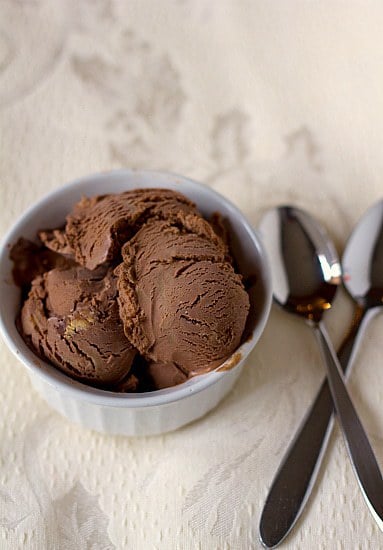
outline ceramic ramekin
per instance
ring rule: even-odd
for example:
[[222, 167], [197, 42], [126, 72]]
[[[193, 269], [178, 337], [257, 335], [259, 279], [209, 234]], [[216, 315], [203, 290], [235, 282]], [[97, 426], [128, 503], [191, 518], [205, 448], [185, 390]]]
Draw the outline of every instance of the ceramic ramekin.
[[[204, 415], [218, 404], [232, 387], [240, 374], [246, 358], [257, 342], [265, 326], [269, 313], [271, 302], [270, 274], [266, 254], [256, 233], [238, 209], [226, 199], [208, 187], [184, 177], [167, 173], [147, 171], [120, 170], [85, 177], [63, 186], [47, 195], [26, 211], [5, 236], [0, 249], [0, 328], [4, 339], [9, 348], [27, 368], [32, 384], [52, 407], [67, 418], [87, 428], [111, 434], [120, 434], [132, 436], [158, 434], [176, 429]], [[21, 236], [36, 241], [36, 231], [42, 228], [55, 228], [64, 223], [65, 217], [75, 203], [83, 196], [120, 192], [141, 187], [159, 187], [177, 190], [192, 199], [205, 217], [219, 211], [227, 221], [231, 229], [232, 251], [243, 275], [253, 277], [255, 281], [251, 295], [252, 305], [252, 325], [247, 339], [223, 365], [223, 370], [195, 377], [178, 386], [149, 393], [131, 394], [119, 394], [93, 388], [73, 380], [49, 364], [40, 359], [27, 347], [16, 329], [15, 319], [20, 306], [20, 291], [12, 281], [12, 264], [9, 258], [9, 249]]]

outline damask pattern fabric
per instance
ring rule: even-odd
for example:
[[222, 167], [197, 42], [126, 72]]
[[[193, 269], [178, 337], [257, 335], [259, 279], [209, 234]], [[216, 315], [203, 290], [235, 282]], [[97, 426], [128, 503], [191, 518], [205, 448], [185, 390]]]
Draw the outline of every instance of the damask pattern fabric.
[[[2, 234], [31, 203], [47, 192], [85, 174], [122, 167], [156, 169], [180, 173], [205, 182], [237, 204], [255, 227], [267, 207], [290, 202], [311, 211], [326, 225], [341, 252], [352, 227], [367, 207], [382, 196], [383, 134], [381, 39], [383, 8], [381, 2], [221, 0], [130, 0], [67, 0], [1, 0], [0, 5], [0, 116], [1, 204], [0, 229]], [[306, 327], [274, 308], [266, 329], [233, 392], [208, 416], [176, 432], [154, 437], [128, 438], [96, 434], [71, 424], [50, 409], [31, 387], [26, 371], [0, 341], [1, 384], [0, 389], [0, 548], [13, 549], [249, 550], [259, 548], [258, 523], [265, 496], [287, 445], [325, 375], [314, 339]], [[339, 430], [335, 431], [314, 492], [301, 521], [284, 545], [284, 549], [366, 549], [382, 547], [381, 533], [373, 522], [356, 483]], [[382, 317], [377, 317], [369, 328], [355, 362], [349, 385], [381, 465], [383, 461], [383, 420]], [[351, 319], [352, 305], [342, 290], [326, 320], [333, 341], [338, 345]]]

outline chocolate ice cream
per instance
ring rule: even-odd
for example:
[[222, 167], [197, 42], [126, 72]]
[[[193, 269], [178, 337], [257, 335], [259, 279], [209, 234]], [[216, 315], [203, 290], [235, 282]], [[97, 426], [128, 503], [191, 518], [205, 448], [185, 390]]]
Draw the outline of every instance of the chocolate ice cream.
[[249, 299], [240, 278], [227, 258], [227, 251], [223, 242], [214, 232], [208, 222], [196, 214], [181, 215], [177, 222], [154, 220], [148, 221], [122, 249], [123, 262], [117, 267], [120, 311], [127, 337], [135, 348], [151, 362], [171, 365], [187, 376], [213, 369], [222, 363], [238, 346], [243, 333], [249, 308]]
[[124, 335], [123, 328], [118, 312], [116, 279], [111, 270], [101, 267], [93, 271], [77, 266], [66, 269], [53, 269], [35, 278], [28, 297], [21, 310], [21, 323], [24, 336], [41, 357], [45, 357], [67, 374], [81, 381], [98, 386], [112, 386], [120, 382], [130, 370], [136, 352]]
[[[18, 283], [31, 288], [22, 306], [19, 322], [20, 332], [25, 340], [39, 356], [45, 358], [71, 377], [92, 385], [116, 391], [149, 391], [182, 383], [191, 376], [214, 369], [227, 359], [240, 343], [249, 310], [249, 299], [240, 275], [236, 273], [225, 239], [226, 233], [218, 216], [210, 223], [199, 214], [194, 204], [179, 193], [164, 189], [140, 189], [126, 192], [82, 199], [67, 216], [64, 228], [39, 231], [39, 237], [44, 246], [29, 245], [35, 254], [21, 255], [22, 246], [15, 246], [12, 252]], [[28, 262], [33, 268], [28, 280]]]
[[13, 262], [13, 278], [17, 286], [25, 290], [29, 290], [31, 284], [33, 279], [47, 271], [56, 267], [64, 268], [75, 264], [70, 259], [21, 237], [12, 247], [10, 253], [10, 258]]
[[67, 217], [67, 222], [64, 230], [41, 231], [39, 235], [43, 243], [50, 249], [61, 254], [72, 255], [78, 263], [92, 270], [107, 261], [113, 261], [119, 256], [121, 247], [148, 218], [175, 219], [183, 212], [195, 212], [195, 205], [180, 193], [163, 189], [139, 189], [118, 194], [113, 194], [88, 198], [84, 197]]

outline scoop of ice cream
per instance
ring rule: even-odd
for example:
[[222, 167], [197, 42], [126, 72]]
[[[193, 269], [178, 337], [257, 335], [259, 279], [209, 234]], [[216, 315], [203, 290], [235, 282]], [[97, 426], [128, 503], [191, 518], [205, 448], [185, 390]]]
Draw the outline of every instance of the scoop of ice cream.
[[46, 358], [67, 374], [81, 381], [95, 385], [112, 386], [120, 382], [128, 373], [136, 352], [125, 336], [118, 310], [116, 280], [112, 272], [103, 267], [91, 271], [77, 266], [66, 269], [54, 269], [39, 276], [33, 281], [31, 289], [21, 311], [21, 327], [24, 336], [39, 355]]
[[121, 247], [147, 219], [151, 218], [176, 220], [181, 213], [196, 212], [194, 204], [181, 194], [167, 189], [139, 189], [123, 193], [84, 198], [74, 206], [72, 212], [68, 215], [65, 229], [59, 230], [40, 231], [39, 236], [43, 243], [50, 249], [59, 253], [73, 255], [76, 261], [89, 269], [93, 269], [105, 262], [114, 260], [119, 256]]
[[237, 348], [243, 333], [249, 308], [249, 298], [243, 286], [242, 280], [228, 260], [226, 246], [213, 230], [209, 223], [197, 214], [186, 214], [179, 217], [177, 223], [167, 221], [149, 220], [123, 248], [123, 263], [117, 268], [120, 310], [127, 338], [151, 363], [171, 365], [185, 375], [197, 374], [217, 367]]

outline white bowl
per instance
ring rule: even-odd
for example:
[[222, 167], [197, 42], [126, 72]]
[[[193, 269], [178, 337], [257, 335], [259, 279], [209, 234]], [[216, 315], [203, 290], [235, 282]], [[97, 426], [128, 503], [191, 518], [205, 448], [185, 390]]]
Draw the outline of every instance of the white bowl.
[[[6, 235], [0, 247], [0, 328], [4, 339], [10, 349], [27, 368], [32, 384], [53, 408], [69, 419], [87, 428], [112, 434], [137, 435], [157, 434], [173, 430], [204, 415], [219, 403], [232, 387], [240, 374], [246, 358], [257, 342], [265, 326], [270, 311], [271, 297], [270, 273], [265, 251], [256, 233], [238, 209], [226, 199], [208, 187], [181, 176], [165, 173], [146, 171], [121, 170], [83, 177], [50, 193], [25, 212]], [[141, 187], [159, 187], [177, 190], [194, 201], [202, 214], [208, 216], [218, 211], [227, 219], [231, 229], [232, 251], [243, 275], [257, 276], [251, 294], [251, 299], [256, 305], [250, 309], [255, 314], [249, 337], [223, 365], [227, 370], [197, 376], [178, 386], [148, 393], [130, 394], [120, 394], [93, 388], [73, 380], [48, 363], [37, 357], [26, 345], [16, 329], [15, 319], [20, 306], [20, 291], [12, 281], [12, 263], [9, 258], [9, 249], [21, 236], [36, 241], [36, 232], [42, 228], [55, 228], [64, 223], [65, 217], [75, 203], [83, 196], [120, 192]]]

